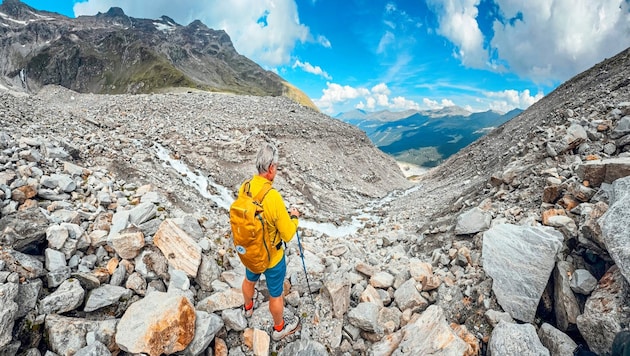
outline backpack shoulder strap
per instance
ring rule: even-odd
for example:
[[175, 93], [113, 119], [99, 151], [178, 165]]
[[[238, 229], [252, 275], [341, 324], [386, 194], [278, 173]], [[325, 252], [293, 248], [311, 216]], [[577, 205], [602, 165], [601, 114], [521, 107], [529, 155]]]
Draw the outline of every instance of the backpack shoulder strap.
[[263, 186], [258, 194], [254, 197], [254, 201], [260, 204], [268, 192], [272, 189], [272, 185], [271, 182], [266, 182]]

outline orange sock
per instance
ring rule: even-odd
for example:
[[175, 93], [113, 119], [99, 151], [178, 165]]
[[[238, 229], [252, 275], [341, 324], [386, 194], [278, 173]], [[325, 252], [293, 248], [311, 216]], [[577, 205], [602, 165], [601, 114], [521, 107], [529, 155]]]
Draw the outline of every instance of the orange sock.
[[249, 304], [247, 304], [244, 306], [245, 310], [249, 310], [253, 308], [254, 304], [254, 303], [253, 299]]
[[280, 325], [276, 325], [275, 324], [274, 329], [279, 332], [283, 329], [285, 324], [284, 319], [283, 319], [282, 323]]

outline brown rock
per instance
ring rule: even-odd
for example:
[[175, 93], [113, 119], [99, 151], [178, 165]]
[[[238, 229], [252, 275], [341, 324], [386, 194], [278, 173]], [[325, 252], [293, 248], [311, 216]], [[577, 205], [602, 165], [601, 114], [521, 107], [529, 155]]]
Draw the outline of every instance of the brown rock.
[[549, 226], [549, 218], [552, 216], [563, 215], [567, 216], [565, 210], [561, 209], [550, 209], [545, 211], [542, 214], [542, 221], [543, 225]]
[[195, 330], [195, 310], [192, 304], [186, 297], [179, 295], [159, 292], [155, 291], [149, 294], [144, 298], [134, 303], [128, 308], [118, 324], [116, 332], [116, 341], [121, 349], [129, 353], [145, 353], [151, 356], [158, 356], [164, 354], [170, 354], [184, 350], [193, 339]]
[[559, 205], [563, 207], [568, 211], [569, 211], [576, 207], [580, 204], [580, 201], [576, 199], [573, 195], [569, 194], [565, 194], [558, 203]]
[[244, 330], [243, 335], [243, 345], [244, 345], [250, 349], [250, 350], [253, 349], [254, 329], [250, 328], [248, 328]]
[[548, 203], [555, 203], [556, 201], [560, 196], [562, 189], [559, 185], [554, 185], [550, 186], [547, 186], [544, 188], [542, 201]]
[[107, 264], [107, 267], [106, 267], [110, 275], [114, 273], [118, 266], [119, 262], [118, 258], [114, 257], [115, 258], [110, 259]]
[[228, 348], [226, 343], [223, 339], [219, 338], [215, 338], [214, 343], [214, 355], [217, 356], [228, 356]]
[[438, 277], [434, 275], [430, 276], [421, 276], [422, 291], [428, 291], [436, 289], [441, 285], [441, 281], [439, 277]]
[[453, 323], [450, 326], [456, 334], [456, 335], [469, 345], [468, 350], [462, 356], [475, 356], [479, 355], [481, 350], [479, 341], [471, 332], [467, 330], [466, 326]]
[[37, 194], [37, 188], [30, 185], [24, 185], [26, 186], [22, 186], [15, 189], [11, 192], [11, 199], [18, 202], [19, 204], [23, 204], [26, 200], [35, 197]]

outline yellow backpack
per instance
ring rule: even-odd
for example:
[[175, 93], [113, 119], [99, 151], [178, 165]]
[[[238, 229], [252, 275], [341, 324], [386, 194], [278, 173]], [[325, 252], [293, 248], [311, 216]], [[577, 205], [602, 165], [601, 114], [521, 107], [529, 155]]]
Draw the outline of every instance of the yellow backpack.
[[259, 193], [254, 197], [251, 196], [250, 187], [250, 181], [246, 181], [242, 191], [230, 207], [230, 222], [235, 249], [242, 263], [253, 273], [262, 273], [267, 269], [270, 263], [270, 250], [273, 246], [266, 228], [266, 223], [263, 216], [263, 210], [262, 201], [266, 195], [272, 188], [271, 183], [265, 183]]

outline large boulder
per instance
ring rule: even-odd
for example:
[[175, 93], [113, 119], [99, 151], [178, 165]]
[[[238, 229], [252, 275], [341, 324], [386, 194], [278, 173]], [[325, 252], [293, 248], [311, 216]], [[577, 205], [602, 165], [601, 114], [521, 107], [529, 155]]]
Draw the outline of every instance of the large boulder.
[[611, 199], [609, 203], [609, 208], [600, 220], [602, 235], [608, 252], [619, 268], [626, 280], [630, 282], [630, 177], [626, 177], [615, 181], [612, 186]]
[[169, 354], [184, 350], [193, 339], [195, 332], [195, 325], [196, 317], [194, 307], [186, 297], [180, 295], [155, 291], [149, 294], [145, 298], [134, 303], [128, 308], [119, 323], [116, 332], [116, 341], [120, 348], [129, 353], [145, 353], [151, 356], [158, 356], [162, 354]]
[[555, 265], [555, 259], [563, 244], [563, 235], [559, 232], [552, 228], [541, 226], [537, 227], [502, 224], [493, 227], [484, 233], [483, 240], [482, 255], [483, 267], [485, 271], [493, 280], [492, 288], [497, 298], [498, 303], [514, 318], [526, 322], [533, 322], [540, 298], [548, 282], [551, 273]]

